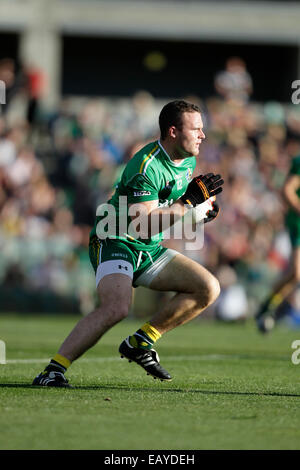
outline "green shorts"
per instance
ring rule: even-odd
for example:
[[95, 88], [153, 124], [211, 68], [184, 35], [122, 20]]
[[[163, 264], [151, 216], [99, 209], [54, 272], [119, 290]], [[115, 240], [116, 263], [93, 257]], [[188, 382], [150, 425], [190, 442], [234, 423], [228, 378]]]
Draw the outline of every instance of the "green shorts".
[[89, 245], [89, 254], [90, 260], [95, 272], [96, 278], [96, 287], [104, 276], [111, 274], [123, 274], [129, 276], [132, 280], [133, 287], [143, 286], [148, 287], [152, 281], [157, 275], [170, 261], [178, 252], [158, 244], [156, 248], [150, 252], [141, 250], [135, 250], [124, 242], [120, 240], [107, 239], [101, 240], [96, 236], [91, 238]]
[[288, 212], [285, 220], [287, 229], [290, 237], [291, 243], [293, 248], [299, 247], [300, 245], [300, 217], [295, 212], [290, 210]]

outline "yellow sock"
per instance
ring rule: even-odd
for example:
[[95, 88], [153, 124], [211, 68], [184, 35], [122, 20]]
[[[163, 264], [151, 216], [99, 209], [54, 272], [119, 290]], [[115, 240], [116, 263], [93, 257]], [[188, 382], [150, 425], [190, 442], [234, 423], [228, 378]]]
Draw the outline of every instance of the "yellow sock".
[[151, 322], [148, 322], [144, 324], [140, 329], [145, 332], [150, 339], [154, 342], [155, 342], [161, 337], [161, 333], [154, 327], [149, 323]]
[[57, 354], [51, 359], [60, 365], [65, 369], [69, 369], [67, 368], [71, 365], [71, 361], [65, 357], [59, 354]]
[[280, 293], [278, 293], [274, 295], [273, 296], [271, 299], [269, 304], [271, 308], [276, 308], [283, 302], [284, 298]]
[[130, 343], [132, 346], [141, 348], [146, 349], [151, 349], [155, 342], [161, 337], [161, 333], [154, 327], [148, 322], [147, 321], [140, 329], [136, 331], [133, 336], [130, 337]]

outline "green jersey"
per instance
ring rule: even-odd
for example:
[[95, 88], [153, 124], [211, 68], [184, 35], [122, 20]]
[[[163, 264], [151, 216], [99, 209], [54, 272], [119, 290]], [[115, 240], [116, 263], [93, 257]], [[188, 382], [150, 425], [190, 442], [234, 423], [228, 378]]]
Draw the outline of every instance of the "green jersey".
[[[163, 240], [163, 234], [159, 233], [148, 239], [144, 239], [137, 237], [132, 237], [130, 227], [132, 220], [128, 212], [129, 205], [146, 201], [159, 200], [159, 207], [166, 206], [170, 206], [184, 194], [191, 179], [196, 165], [196, 157], [191, 157], [181, 160], [179, 164], [175, 164], [171, 159], [159, 141], [155, 141], [148, 144], [135, 154], [132, 159], [128, 162], [123, 172], [114, 194], [105, 207], [112, 206], [116, 217], [116, 228], [113, 232], [108, 228], [106, 234], [108, 238], [118, 239], [124, 241], [134, 249], [150, 251], [156, 248], [159, 243]], [[95, 224], [91, 232], [90, 237], [97, 235], [99, 236], [99, 223], [104, 223], [104, 217], [107, 217], [107, 210], [104, 214], [97, 215]], [[126, 219], [124, 224], [124, 214]]]

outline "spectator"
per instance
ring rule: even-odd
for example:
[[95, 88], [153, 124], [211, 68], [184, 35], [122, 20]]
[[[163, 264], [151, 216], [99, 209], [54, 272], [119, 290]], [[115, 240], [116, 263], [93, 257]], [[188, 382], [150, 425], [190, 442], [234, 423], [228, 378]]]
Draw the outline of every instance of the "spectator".
[[231, 99], [235, 99], [243, 101], [248, 101], [252, 93], [253, 89], [252, 81], [251, 77], [246, 68], [246, 64], [241, 58], [237, 57], [230, 57], [226, 62], [225, 70], [218, 73], [215, 78], [215, 88], [218, 94], [227, 100]]

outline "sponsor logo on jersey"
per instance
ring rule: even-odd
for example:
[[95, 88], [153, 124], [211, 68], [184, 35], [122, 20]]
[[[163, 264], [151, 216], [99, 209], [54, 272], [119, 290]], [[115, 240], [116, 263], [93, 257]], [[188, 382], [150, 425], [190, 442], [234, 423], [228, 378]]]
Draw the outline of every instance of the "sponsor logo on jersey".
[[134, 191], [134, 196], [144, 196], [151, 195], [151, 192], [149, 191]]
[[186, 179], [189, 183], [191, 181], [192, 177], [192, 172], [191, 168], [188, 168], [186, 174]]

